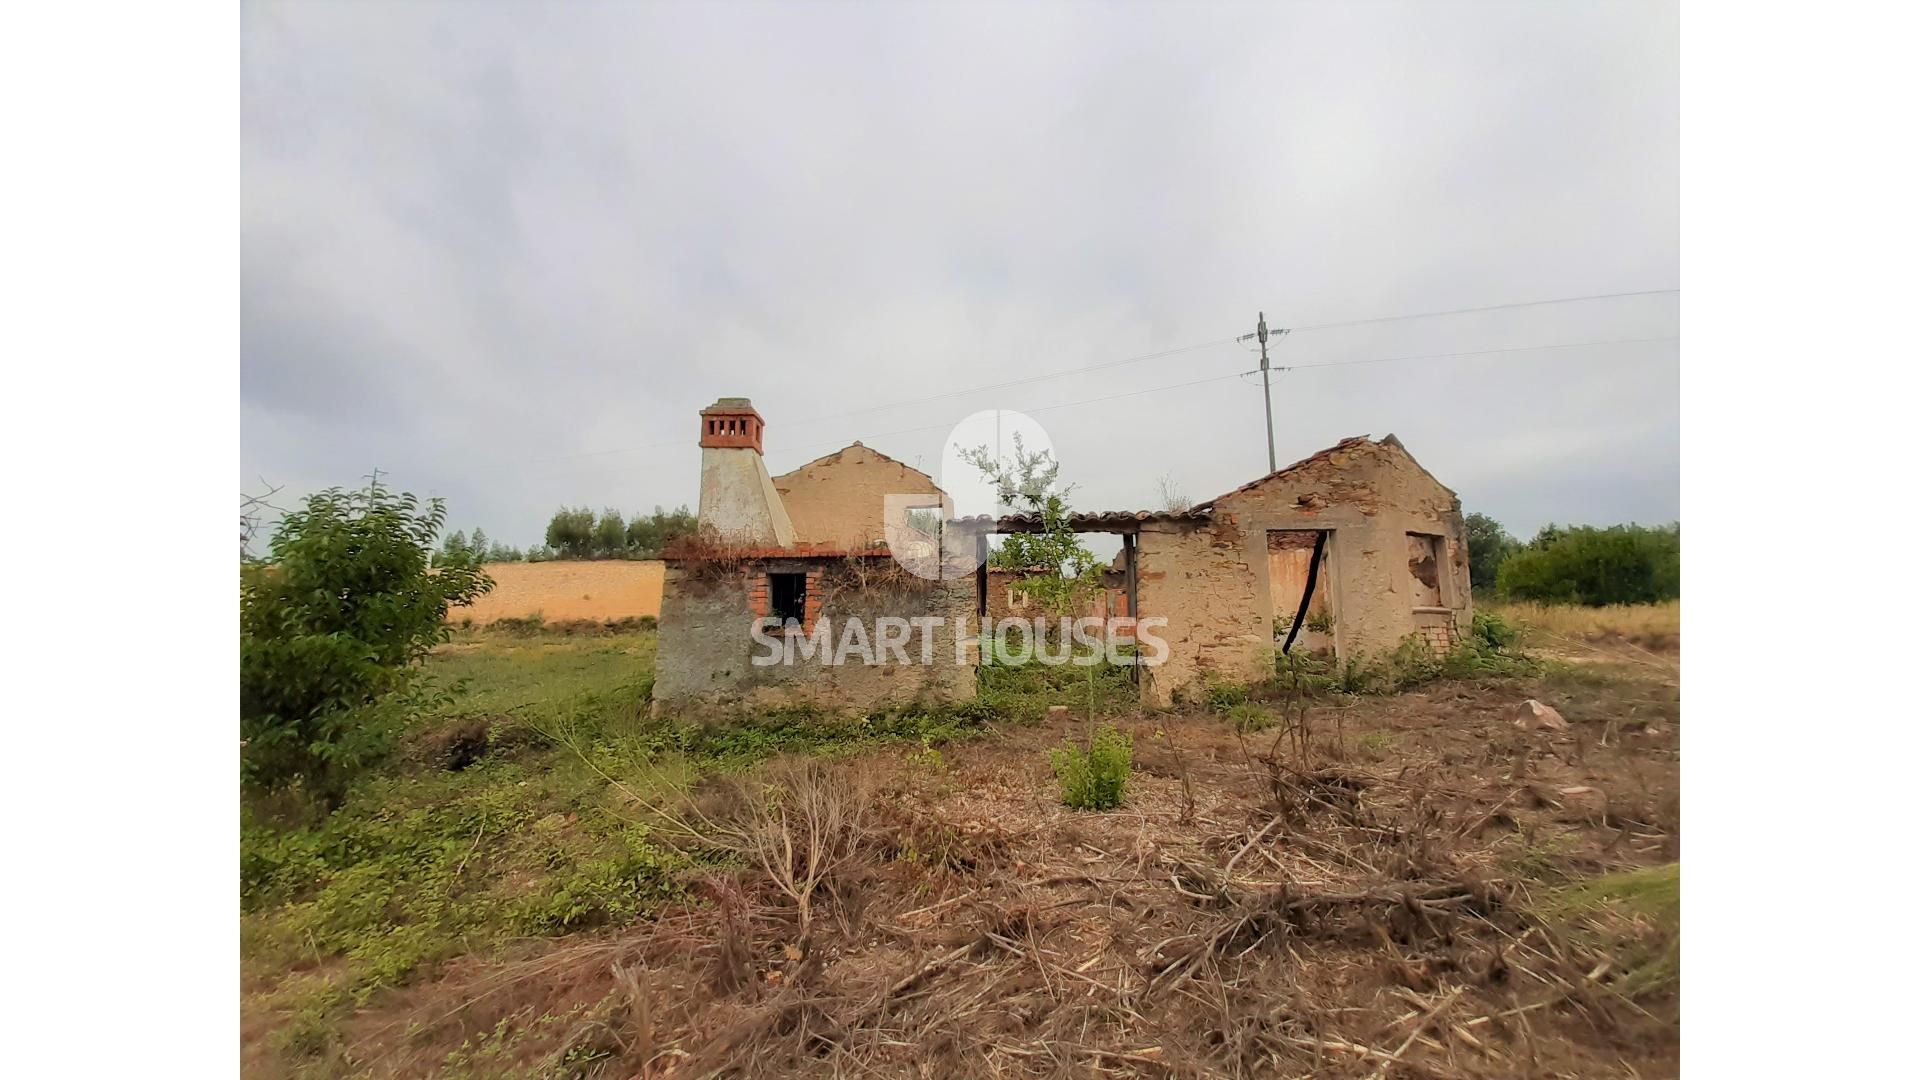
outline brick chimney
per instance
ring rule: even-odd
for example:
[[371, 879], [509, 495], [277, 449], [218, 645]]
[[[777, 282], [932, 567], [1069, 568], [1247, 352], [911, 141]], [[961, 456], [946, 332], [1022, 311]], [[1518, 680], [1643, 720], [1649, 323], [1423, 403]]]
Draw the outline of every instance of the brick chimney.
[[728, 397], [702, 410], [700, 444], [702, 451], [699, 518], [701, 532], [714, 540], [754, 547], [792, 547], [796, 539], [792, 524], [763, 460], [764, 420], [745, 397]]
[[699, 446], [706, 448], [747, 448], [764, 455], [762, 434], [765, 421], [746, 397], [726, 397], [701, 411], [702, 422]]

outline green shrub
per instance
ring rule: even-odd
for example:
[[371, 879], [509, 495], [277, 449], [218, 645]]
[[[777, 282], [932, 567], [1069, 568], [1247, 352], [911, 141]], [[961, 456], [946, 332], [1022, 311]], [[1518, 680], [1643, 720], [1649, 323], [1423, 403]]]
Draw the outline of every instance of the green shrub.
[[1473, 639], [1480, 644], [1490, 648], [1503, 649], [1511, 645], [1517, 640], [1518, 630], [1498, 615], [1477, 611], [1472, 618], [1471, 630]]
[[1243, 701], [1225, 710], [1226, 718], [1236, 731], [1245, 732], [1255, 732], [1264, 730], [1272, 725], [1276, 719], [1274, 715], [1260, 705], [1250, 701]]
[[[1527, 676], [1538, 672], [1538, 663], [1526, 654], [1509, 648], [1518, 633], [1497, 616], [1474, 616], [1473, 631], [1446, 654], [1437, 654], [1420, 635], [1409, 635], [1389, 654], [1355, 655], [1337, 662], [1298, 653], [1276, 657], [1274, 677], [1257, 688], [1254, 696], [1264, 699], [1274, 698], [1317, 697], [1328, 693], [1358, 695], [1397, 693], [1438, 679], [1466, 679]], [[1233, 715], [1235, 701], [1225, 699], [1215, 710]]]
[[1105, 810], [1119, 806], [1124, 798], [1126, 783], [1131, 771], [1132, 737], [1109, 725], [1104, 725], [1093, 733], [1090, 746], [1084, 748], [1067, 743], [1051, 752], [1053, 769], [1060, 783], [1062, 799], [1065, 804], [1080, 809]]
[[466, 604], [492, 588], [491, 578], [467, 561], [429, 572], [433, 542], [445, 517], [444, 504], [435, 498], [422, 507], [414, 495], [390, 493], [376, 483], [361, 491], [330, 490], [311, 496], [303, 507], [286, 515], [271, 542], [268, 560], [246, 564], [242, 570], [240, 700], [243, 779], [265, 788], [300, 780], [311, 790], [335, 802], [354, 773], [385, 754], [426, 687], [417, 680], [417, 666], [431, 648], [451, 636], [446, 621], [448, 607]]
[[1206, 706], [1213, 712], [1228, 713], [1237, 707], [1247, 703], [1249, 699], [1249, 691], [1246, 686], [1237, 684], [1208, 682], [1205, 687]]
[[1680, 587], [1680, 537], [1677, 525], [1655, 528], [1634, 525], [1566, 528], [1548, 526], [1531, 542], [1502, 561], [1497, 572], [1497, 593], [1505, 599], [1602, 606], [1612, 604], [1650, 603], [1678, 598]]

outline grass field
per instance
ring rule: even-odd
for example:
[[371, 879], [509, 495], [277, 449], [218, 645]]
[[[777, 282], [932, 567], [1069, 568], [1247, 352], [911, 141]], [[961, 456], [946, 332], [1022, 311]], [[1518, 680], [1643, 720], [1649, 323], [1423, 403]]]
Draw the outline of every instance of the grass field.
[[[1099, 712], [1132, 738], [1134, 768], [1120, 809], [1098, 814], [1062, 807], [1048, 751], [1085, 733], [1081, 668], [991, 669], [974, 704], [841, 718], [799, 711], [761, 713], [718, 727], [650, 716], [653, 632], [596, 635], [463, 633], [433, 654], [427, 669], [450, 693], [415, 729], [398, 759], [358, 785], [333, 815], [281, 799], [242, 807], [243, 1066], [248, 1076], [592, 1076], [838, 1073], [1012, 1075], [1248, 1073], [1370, 1076], [1400, 1046], [1412, 1075], [1672, 1075], [1677, 1068], [1678, 673], [1650, 663], [1533, 663], [1382, 695], [1223, 693], [1182, 713], [1143, 713], [1114, 671], [1095, 680]], [[1571, 730], [1526, 734], [1505, 716], [1525, 696], [1555, 704]], [[1533, 633], [1587, 636], [1583, 623], [1541, 621]], [[1046, 719], [1053, 703], [1076, 707], [1069, 721]]]
[[1680, 601], [1674, 600], [1661, 603], [1591, 607], [1572, 605], [1549, 605], [1531, 602], [1476, 601], [1476, 609], [1493, 613], [1538, 635], [1590, 642], [1624, 642], [1656, 650], [1677, 648], [1680, 640]]

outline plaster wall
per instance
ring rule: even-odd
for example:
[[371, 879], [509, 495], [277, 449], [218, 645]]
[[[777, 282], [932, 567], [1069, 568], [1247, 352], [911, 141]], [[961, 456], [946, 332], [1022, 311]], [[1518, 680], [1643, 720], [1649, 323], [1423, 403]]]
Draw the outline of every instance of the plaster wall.
[[790, 547], [796, 540], [791, 519], [776, 490], [760, 453], [752, 448], [702, 446], [699, 518], [701, 532], [731, 543], [767, 547]]
[[885, 499], [887, 495], [925, 495], [928, 505], [951, 511], [951, 502], [927, 475], [857, 443], [841, 451], [774, 478], [773, 485], [790, 516], [796, 537], [801, 542], [859, 551], [885, 540]]
[[[1255, 592], [1266, 587], [1248, 563], [1242, 535], [1232, 521], [1217, 518], [1211, 523], [1152, 523], [1142, 526], [1137, 542], [1140, 617], [1165, 617], [1169, 623], [1152, 631], [1167, 643], [1165, 663], [1145, 669], [1141, 682], [1142, 702], [1151, 707], [1166, 707], [1209, 677], [1235, 683], [1254, 681], [1264, 675], [1272, 641], [1262, 614], [1269, 605]], [[1262, 537], [1259, 562], [1264, 566], [1266, 555]]]

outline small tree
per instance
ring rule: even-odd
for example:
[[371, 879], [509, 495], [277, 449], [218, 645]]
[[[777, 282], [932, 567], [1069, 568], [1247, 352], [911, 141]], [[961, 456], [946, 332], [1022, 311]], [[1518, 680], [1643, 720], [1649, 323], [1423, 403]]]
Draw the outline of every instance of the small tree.
[[1466, 515], [1464, 523], [1469, 555], [1470, 582], [1474, 590], [1489, 590], [1495, 586], [1497, 573], [1500, 563], [1521, 546], [1506, 531], [1502, 525], [1487, 515], [1476, 512]]
[[595, 520], [592, 511], [585, 508], [563, 508], [555, 512], [549, 524], [545, 539], [546, 546], [565, 558], [587, 558], [593, 549]]
[[483, 528], [477, 528], [473, 531], [469, 544], [469, 548], [475, 561], [482, 563], [489, 561], [491, 552], [489, 540]]
[[1106, 567], [1080, 540], [1070, 523], [1071, 512], [1067, 500], [1073, 485], [1058, 486], [1059, 464], [1048, 451], [1027, 452], [1020, 435], [1015, 433], [1013, 459], [996, 458], [984, 445], [961, 453], [961, 458], [980, 470], [994, 486], [999, 503], [1038, 520], [1038, 531], [1009, 534], [989, 557], [989, 566], [1027, 575], [1020, 582], [1022, 589], [1048, 611], [1058, 615], [1077, 615], [1101, 587], [1100, 574]]
[[609, 508], [604, 510], [593, 530], [593, 546], [595, 553], [608, 558], [619, 557], [625, 553], [627, 545], [627, 526], [621, 513], [617, 510]]
[[448, 566], [472, 564], [478, 561], [474, 548], [469, 543], [463, 531], [455, 531], [444, 538], [439, 552], [435, 554], [432, 561], [434, 566]]
[[[1078, 618], [1103, 586], [1101, 576], [1106, 566], [1084, 545], [1072, 527], [1068, 498], [1073, 486], [1058, 486], [1059, 464], [1048, 451], [1027, 452], [1019, 433], [1014, 433], [1014, 457], [1010, 460], [993, 456], [985, 445], [961, 453], [962, 459], [978, 468], [994, 486], [999, 502], [1037, 519], [1038, 531], [1009, 534], [989, 557], [989, 566], [1021, 573], [1020, 588], [1046, 611], [1065, 620]], [[1092, 748], [1095, 701], [1095, 665], [1088, 664], [1087, 689], [1088, 750]], [[1073, 637], [1063, 621], [1062, 636], [1070, 651]]]
[[432, 544], [444, 521], [444, 504], [436, 498], [422, 507], [412, 494], [392, 494], [376, 481], [361, 491], [321, 491], [282, 519], [266, 561], [247, 567], [242, 575], [240, 700], [243, 780], [269, 787], [299, 780], [329, 801], [337, 801], [354, 772], [387, 751], [403, 719], [409, 691], [417, 688], [417, 665], [431, 648], [448, 637], [448, 607], [467, 604], [492, 587], [491, 579], [465, 559], [429, 573]]
[[627, 524], [627, 543], [632, 555], [639, 558], [658, 558], [669, 543], [680, 537], [693, 534], [697, 529], [697, 519], [684, 504], [671, 513], [656, 505], [651, 515], [637, 516]]

